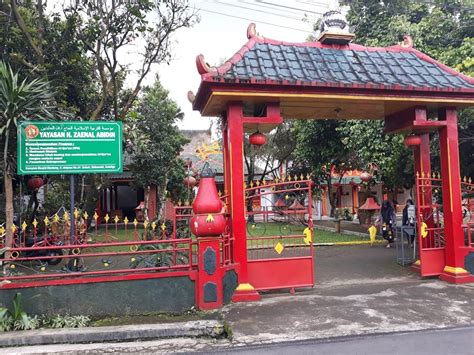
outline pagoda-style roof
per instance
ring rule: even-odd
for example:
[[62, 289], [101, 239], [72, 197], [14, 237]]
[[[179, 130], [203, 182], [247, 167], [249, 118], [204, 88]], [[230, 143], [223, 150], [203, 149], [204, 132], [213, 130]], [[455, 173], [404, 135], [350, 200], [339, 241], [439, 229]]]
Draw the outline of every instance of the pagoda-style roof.
[[224, 110], [227, 102], [236, 100], [258, 104], [266, 102], [273, 97], [273, 101], [279, 101], [283, 117], [290, 118], [372, 118], [381, 119], [386, 116], [410, 107], [424, 105], [433, 109], [448, 105], [459, 107], [474, 105], [474, 78], [466, 76], [418, 51], [412, 47], [412, 41], [408, 36], [403, 43], [388, 47], [366, 47], [355, 44], [325, 44], [321, 42], [291, 43], [267, 39], [256, 34], [255, 25], [251, 24], [247, 31], [248, 41], [234, 56], [219, 67], [210, 67], [206, 64], [202, 55], [197, 57], [196, 64], [202, 80], [199, 90], [194, 98], [194, 109], [199, 110], [203, 116], [217, 116]]

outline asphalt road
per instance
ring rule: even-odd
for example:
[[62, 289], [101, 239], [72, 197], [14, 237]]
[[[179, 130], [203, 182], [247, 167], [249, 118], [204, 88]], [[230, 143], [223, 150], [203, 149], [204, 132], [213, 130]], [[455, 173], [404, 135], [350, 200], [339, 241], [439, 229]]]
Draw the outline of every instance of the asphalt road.
[[464, 327], [441, 330], [420, 331], [408, 333], [398, 333], [381, 335], [350, 337], [332, 339], [325, 341], [318, 340], [301, 342], [293, 342], [282, 344], [269, 345], [258, 347], [246, 347], [235, 349], [230, 349], [219, 351], [216, 353], [227, 354], [231, 354], [235, 353], [242, 354], [312, 354], [351, 355], [374, 354], [380, 355], [387, 354], [394, 355], [398, 354], [405, 355], [414, 354], [445, 355], [474, 355], [474, 327]]

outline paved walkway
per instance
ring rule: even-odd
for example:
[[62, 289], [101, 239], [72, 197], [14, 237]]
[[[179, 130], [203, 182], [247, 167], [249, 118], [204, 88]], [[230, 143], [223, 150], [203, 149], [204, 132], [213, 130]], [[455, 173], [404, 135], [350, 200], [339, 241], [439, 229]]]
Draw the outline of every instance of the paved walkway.
[[394, 332], [469, 326], [474, 325], [474, 285], [452, 285], [433, 279], [422, 280], [408, 269], [395, 263], [395, 249], [385, 249], [383, 245], [373, 246], [361, 245], [340, 247], [319, 247], [315, 249], [317, 283], [314, 288], [298, 290], [294, 296], [285, 291], [264, 294], [260, 302], [231, 304], [224, 307], [221, 314], [232, 330], [233, 340], [226, 340], [185, 338], [169, 340], [112, 344], [57, 345], [14, 349], [16, 353], [92, 353], [113, 352], [117, 353], [148, 352], [199, 351], [206, 352], [225, 349], [235, 349], [243, 346], [269, 344], [299, 340], [324, 339], [348, 336], [382, 334]]
[[[357, 233], [361, 233], [368, 236], [368, 226], [363, 225], [349, 221], [341, 221], [341, 231], [353, 232]], [[331, 220], [316, 220], [312, 222], [314, 222], [315, 227], [321, 226], [322, 227], [334, 229], [335, 227], [335, 222]]]

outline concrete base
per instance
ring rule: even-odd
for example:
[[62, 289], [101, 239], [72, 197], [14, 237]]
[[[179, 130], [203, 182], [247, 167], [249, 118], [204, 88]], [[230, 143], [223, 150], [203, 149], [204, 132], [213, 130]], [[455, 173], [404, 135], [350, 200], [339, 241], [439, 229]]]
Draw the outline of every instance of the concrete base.
[[254, 286], [249, 283], [242, 283], [237, 286], [231, 300], [234, 302], [248, 302], [257, 301], [261, 300], [261, 297], [254, 287]]
[[[232, 297], [232, 301], [235, 302], [249, 302], [262, 300], [260, 295], [255, 289], [247, 290], [240, 290], [237, 288]], [[239, 287], [241, 286], [240, 284]]]
[[440, 280], [447, 282], [457, 284], [474, 283], [474, 275], [468, 273], [458, 274], [453, 274], [445, 272], [439, 276]]

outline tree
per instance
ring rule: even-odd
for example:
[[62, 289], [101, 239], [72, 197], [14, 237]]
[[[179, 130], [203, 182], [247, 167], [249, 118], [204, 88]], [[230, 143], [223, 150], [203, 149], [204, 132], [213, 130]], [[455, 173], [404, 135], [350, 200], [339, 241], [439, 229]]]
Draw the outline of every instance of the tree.
[[56, 103], [64, 111], [86, 119], [91, 111], [96, 107], [98, 94], [98, 86], [94, 82], [93, 61], [89, 58], [85, 49], [76, 34], [77, 20], [71, 17], [65, 18], [58, 13], [45, 14], [45, 1], [41, 0], [20, 2], [11, 0], [0, 3], [0, 19], [3, 24], [3, 36], [0, 36], [0, 54], [3, 60], [10, 63], [13, 69], [31, 77], [42, 77], [48, 80], [55, 89], [54, 94]]
[[326, 186], [331, 207], [331, 211], [330, 215], [333, 216], [336, 208], [336, 200], [332, 193], [332, 184], [333, 174], [336, 174], [341, 180], [345, 172], [358, 167], [359, 163], [354, 152], [347, 148], [343, 141], [344, 137], [338, 129], [340, 122], [335, 120], [314, 120], [310, 121], [295, 121], [293, 132], [296, 141], [295, 158], [295, 173], [302, 173], [311, 172], [316, 182]]
[[342, 137], [342, 142], [347, 149], [357, 153], [360, 165], [364, 167], [373, 164], [377, 165], [381, 172], [381, 178], [385, 186], [394, 189], [400, 187], [410, 188], [414, 184], [413, 171], [413, 159], [412, 152], [404, 146], [404, 140], [402, 135], [384, 134], [384, 122], [379, 120], [350, 120], [341, 122], [337, 129], [340, 133]]
[[2, 149], [2, 165], [5, 195], [7, 236], [6, 241], [6, 247], [12, 247], [12, 232], [10, 227], [13, 223], [13, 187], [12, 180], [15, 173], [16, 161], [16, 128], [19, 120], [40, 119], [52, 118], [54, 106], [50, 104], [54, 96], [50, 88], [50, 84], [46, 81], [42, 79], [20, 79], [18, 73], [14, 73], [11, 67], [3, 61], [0, 61], [0, 146]]
[[[246, 179], [248, 185], [256, 179], [261, 182], [270, 175], [274, 177], [279, 176], [279, 170], [282, 165], [292, 159], [292, 154], [296, 145], [294, 140], [292, 139], [291, 122], [284, 122], [272, 131], [267, 134], [267, 143], [262, 146], [256, 147], [252, 146], [247, 139], [244, 142], [244, 159], [247, 170]], [[250, 195], [247, 199], [246, 207], [248, 212], [253, 211], [253, 200]], [[253, 219], [253, 215], [249, 215], [249, 219]], [[253, 193], [257, 193], [256, 189]]]
[[[95, 119], [101, 114], [108, 99], [112, 99], [112, 109], [111, 116], [115, 119], [124, 119], [141, 89], [142, 82], [150, 71], [153, 65], [170, 62], [172, 55], [172, 35], [179, 29], [192, 26], [196, 18], [195, 13], [191, 10], [187, 0], [171, 0], [155, 1], [149, 0], [127, 1], [79, 0], [72, 3], [65, 11], [66, 17], [77, 23], [76, 34], [92, 57], [100, 84], [100, 100], [90, 116], [91, 121]], [[129, 72], [129, 65], [126, 61], [126, 52], [133, 45], [138, 44], [142, 50], [137, 57], [138, 68], [135, 74], [136, 78], [132, 89], [124, 100], [119, 106], [119, 93], [123, 83]]]
[[[468, 75], [473, 75], [474, 67], [473, 57], [474, 53], [474, 14], [467, 1], [453, 0], [440, 0], [429, 2], [397, 0], [392, 1], [364, 0], [347, 0], [340, 3], [349, 6], [348, 20], [355, 30], [355, 43], [371, 46], [385, 46], [392, 45], [400, 41], [403, 35], [407, 34], [412, 36], [415, 48]], [[384, 134], [382, 124], [374, 121], [348, 121], [342, 126], [341, 133], [347, 136], [345, 144], [360, 154], [363, 160], [377, 163], [383, 172], [383, 181], [387, 186], [396, 187], [410, 185], [409, 170], [401, 168], [400, 164], [410, 158], [411, 154], [403, 145], [401, 137], [397, 136], [388, 137]], [[459, 127], [461, 160], [461, 169], [464, 174], [474, 174], [474, 167], [472, 163], [472, 156], [474, 137], [474, 117], [472, 109], [460, 111], [459, 115], [460, 123]], [[438, 152], [434, 150], [434, 162], [439, 161]]]
[[155, 185], [157, 189], [157, 212], [161, 212], [161, 202], [165, 196], [166, 190], [172, 191], [176, 189], [168, 184], [170, 180], [176, 181], [176, 175], [184, 177], [184, 163], [178, 156], [187, 140], [179, 131], [175, 124], [183, 118], [183, 114], [175, 102], [169, 98], [169, 93], [162, 86], [157, 76], [154, 85], [144, 89], [144, 95], [139, 101], [136, 111], [131, 111], [127, 117], [125, 131], [127, 149], [131, 157], [132, 163], [129, 167], [133, 174], [136, 184], [145, 190], [145, 202], [148, 202], [148, 195], [151, 185]]

